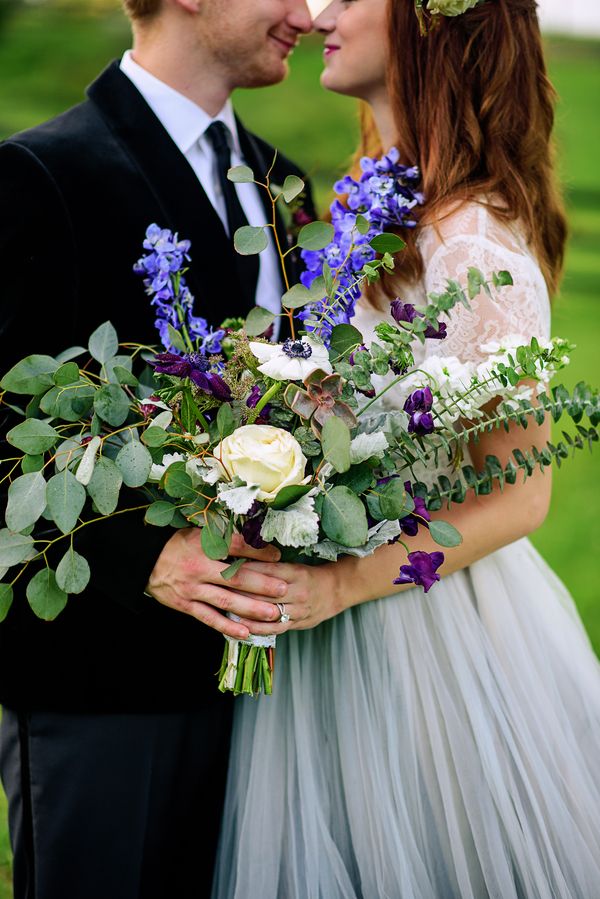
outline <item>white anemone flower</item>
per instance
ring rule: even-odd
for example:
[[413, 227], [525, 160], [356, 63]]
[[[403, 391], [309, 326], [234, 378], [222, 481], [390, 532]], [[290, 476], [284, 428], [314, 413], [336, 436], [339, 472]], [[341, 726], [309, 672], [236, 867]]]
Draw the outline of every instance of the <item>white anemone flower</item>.
[[182, 461], [186, 461], [186, 456], [180, 453], [164, 453], [161, 464], [153, 463], [147, 480], [154, 482], [159, 482], [166, 471], [172, 464]]
[[275, 344], [256, 342], [249, 342], [250, 349], [261, 364], [258, 367], [259, 371], [275, 380], [290, 381], [304, 381], [315, 369], [320, 369], [331, 375], [333, 370], [329, 360], [328, 351], [324, 344], [311, 336], [305, 336], [294, 340], [289, 338], [282, 344]]

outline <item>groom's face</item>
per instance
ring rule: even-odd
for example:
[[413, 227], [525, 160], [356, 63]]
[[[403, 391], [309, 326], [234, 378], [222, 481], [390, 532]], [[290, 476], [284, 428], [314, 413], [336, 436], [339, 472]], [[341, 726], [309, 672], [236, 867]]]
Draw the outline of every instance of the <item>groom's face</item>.
[[201, 40], [231, 88], [240, 87], [258, 87], [278, 83], [286, 77], [288, 70], [288, 60], [301, 35], [310, 31], [312, 24], [306, 0], [203, 0], [199, 5], [199, 26]]

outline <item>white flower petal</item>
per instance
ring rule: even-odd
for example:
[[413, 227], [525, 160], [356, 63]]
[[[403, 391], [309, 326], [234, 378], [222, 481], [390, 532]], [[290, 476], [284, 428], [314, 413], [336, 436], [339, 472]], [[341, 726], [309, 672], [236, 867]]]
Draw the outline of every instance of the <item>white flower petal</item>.
[[350, 458], [352, 464], [358, 464], [374, 456], [381, 457], [389, 445], [388, 441], [384, 433], [380, 432], [373, 433], [363, 433], [358, 435], [351, 441], [350, 448]]
[[231, 487], [226, 484], [221, 484], [218, 489], [218, 499], [234, 513], [242, 515], [248, 513], [256, 499], [259, 490], [258, 485], [244, 485], [235, 487]]

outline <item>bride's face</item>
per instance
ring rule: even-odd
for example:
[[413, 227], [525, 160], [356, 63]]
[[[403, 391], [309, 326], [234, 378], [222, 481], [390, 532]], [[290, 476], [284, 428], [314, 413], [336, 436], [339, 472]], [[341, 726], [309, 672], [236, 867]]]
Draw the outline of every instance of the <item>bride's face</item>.
[[389, 0], [333, 0], [314, 21], [314, 28], [324, 35], [325, 42], [324, 57], [325, 67], [321, 77], [321, 83], [325, 89], [371, 101], [386, 88], [387, 11]]

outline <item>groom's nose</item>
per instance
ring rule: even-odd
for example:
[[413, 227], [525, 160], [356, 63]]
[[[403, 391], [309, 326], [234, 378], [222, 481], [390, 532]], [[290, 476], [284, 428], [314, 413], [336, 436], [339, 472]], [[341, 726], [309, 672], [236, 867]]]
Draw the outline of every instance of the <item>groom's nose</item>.
[[299, 33], [308, 34], [312, 29], [312, 17], [306, 0], [289, 0], [288, 5], [288, 12], [286, 17], [286, 21], [289, 26]]

